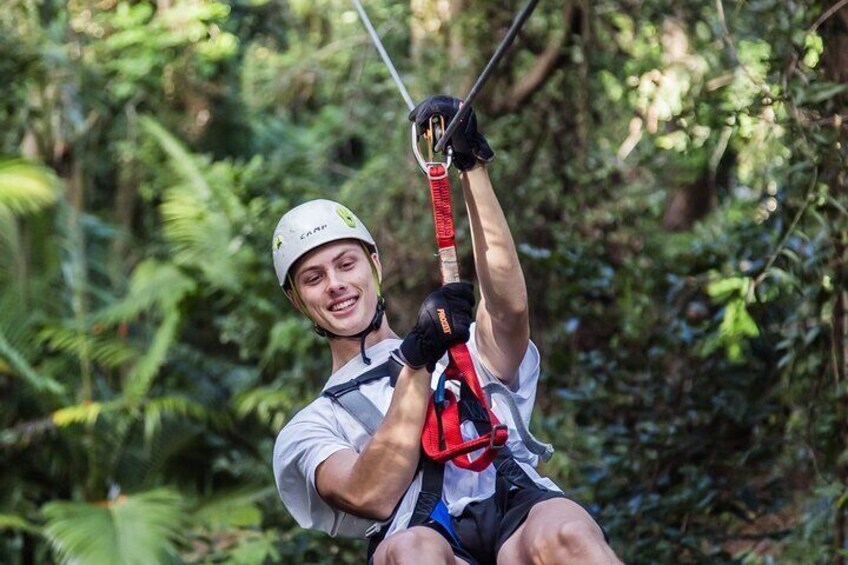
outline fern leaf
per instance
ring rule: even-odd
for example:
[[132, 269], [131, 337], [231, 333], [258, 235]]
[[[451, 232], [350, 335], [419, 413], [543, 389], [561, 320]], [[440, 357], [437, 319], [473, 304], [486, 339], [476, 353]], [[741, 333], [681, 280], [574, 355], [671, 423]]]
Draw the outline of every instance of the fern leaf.
[[171, 190], [161, 206], [165, 234], [171, 244], [179, 263], [200, 269], [209, 281], [219, 287], [233, 291], [239, 288], [238, 270], [232, 253], [228, 253], [233, 247], [233, 240], [226, 216], [210, 208], [190, 195]]
[[254, 527], [261, 525], [262, 513], [258, 503], [265, 499], [273, 498], [277, 491], [273, 486], [265, 485], [257, 485], [239, 488], [235, 490], [224, 492], [220, 492], [209, 498], [205, 498], [201, 504], [192, 514], [193, 523], [204, 525], [211, 528]]
[[99, 402], [89, 402], [81, 404], [65, 407], [54, 412], [52, 416], [53, 423], [59, 427], [66, 427], [75, 424], [82, 424], [93, 425], [97, 420], [106, 405]]
[[68, 502], [54, 502], [46, 504], [42, 511], [47, 520], [44, 531], [53, 549], [63, 564], [110, 565], [117, 563], [129, 565], [142, 565], [167, 562], [176, 554], [174, 544], [183, 525], [184, 502], [180, 495], [168, 489], [159, 489], [129, 496], [120, 496], [114, 500], [95, 504]]
[[206, 423], [212, 423], [222, 427], [228, 422], [226, 416], [210, 410], [200, 403], [182, 396], [169, 395], [151, 399], [144, 403], [144, 432], [145, 440], [149, 443], [160, 428], [163, 416], [175, 416], [187, 418]]
[[202, 200], [209, 200], [212, 196], [212, 190], [195, 162], [194, 156], [188, 152], [182, 144], [156, 120], [147, 116], [142, 116], [139, 121], [143, 128], [152, 135], [171, 159], [172, 164], [180, 175], [193, 189]]
[[[249, 213], [232, 191], [232, 165], [228, 163], [218, 163], [207, 167], [206, 173], [198, 164], [198, 160], [171, 134], [151, 117], [145, 117], [140, 120], [145, 130], [152, 135], [167, 154], [174, 169], [182, 181], [167, 189], [161, 209], [164, 220], [164, 232], [175, 253], [176, 258], [180, 264], [200, 269], [212, 285], [237, 293], [239, 288], [240, 258], [236, 252], [243, 249], [242, 238], [234, 236], [236, 222], [244, 222]], [[207, 175], [214, 180], [219, 182], [208, 182]]]
[[154, 336], [153, 341], [147, 351], [131, 369], [125, 389], [125, 395], [130, 401], [139, 400], [146, 395], [159, 370], [165, 361], [168, 351], [175, 341], [181, 317], [178, 310], [172, 308], [165, 316]]
[[294, 402], [289, 391], [275, 387], [260, 387], [247, 390], [235, 398], [235, 410], [237, 415], [243, 418], [253, 414], [266, 426], [270, 429], [276, 431], [282, 428], [285, 423], [287, 415], [292, 413], [294, 408]]
[[94, 361], [106, 367], [113, 368], [121, 366], [137, 357], [137, 352], [122, 338], [117, 338], [111, 335], [92, 336], [81, 333], [75, 329], [60, 327], [43, 328], [39, 334], [39, 340], [53, 350], [72, 354], [80, 357], [84, 352]]
[[155, 310], [168, 311], [174, 308], [187, 295], [195, 291], [197, 284], [194, 280], [187, 276], [175, 265], [152, 260], [145, 260], [137, 265], [132, 274], [128, 293], [124, 298], [94, 315], [94, 321], [108, 325], [131, 321], [139, 317], [143, 312]]
[[61, 384], [49, 377], [41, 375], [31, 367], [24, 357], [9, 344], [0, 328], [0, 358], [5, 359], [9, 365], [15, 369], [17, 375], [21, 377], [29, 386], [40, 392], [48, 392], [58, 395], [64, 393], [64, 388]]

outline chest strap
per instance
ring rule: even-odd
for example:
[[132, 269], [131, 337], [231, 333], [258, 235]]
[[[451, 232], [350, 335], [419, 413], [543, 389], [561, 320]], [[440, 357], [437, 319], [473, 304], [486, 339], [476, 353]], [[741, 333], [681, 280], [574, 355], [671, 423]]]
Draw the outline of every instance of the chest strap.
[[383, 422], [384, 414], [374, 405], [372, 401], [359, 390], [360, 386], [389, 376], [393, 387], [398, 375], [392, 375], [388, 362], [386, 362], [368, 370], [352, 380], [329, 388], [323, 391], [322, 395], [328, 397], [346, 410], [348, 414], [358, 421], [370, 436], [373, 436], [379, 426]]

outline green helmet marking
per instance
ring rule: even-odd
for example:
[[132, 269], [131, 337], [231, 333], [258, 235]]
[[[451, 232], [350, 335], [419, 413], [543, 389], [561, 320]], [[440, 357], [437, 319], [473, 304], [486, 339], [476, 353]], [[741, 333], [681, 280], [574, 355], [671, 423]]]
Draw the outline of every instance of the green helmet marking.
[[279, 250], [283, 243], [283, 239], [282, 234], [277, 234], [275, 238], [274, 237], [273, 246], [274, 250]]
[[345, 208], [339, 207], [335, 209], [337, 213], [349, 228], [356, 228], [356, 221], [351, 212]]

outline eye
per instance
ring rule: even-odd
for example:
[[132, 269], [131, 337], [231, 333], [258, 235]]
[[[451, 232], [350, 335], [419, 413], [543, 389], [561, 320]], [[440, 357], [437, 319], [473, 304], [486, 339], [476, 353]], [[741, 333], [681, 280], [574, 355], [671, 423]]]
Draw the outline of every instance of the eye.
[[303, 284], [308, 286], [312, 286], [318, 283], [321, 279], [321, 275], [317, 273], [313, 273], [306, 276], [303, 280]]
[[355, 264], [355, 260], [351, 259], [344, 259], [341, 263], [340, 265], [340, 269], [345, 271], [349, 270], [353, 268]]

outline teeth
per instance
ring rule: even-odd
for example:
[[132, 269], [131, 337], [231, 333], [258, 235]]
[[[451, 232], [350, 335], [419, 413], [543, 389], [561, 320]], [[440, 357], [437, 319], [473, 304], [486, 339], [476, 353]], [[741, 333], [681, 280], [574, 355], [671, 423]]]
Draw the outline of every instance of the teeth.
[[355, 303], [356, 299], [355, 298], [351, 298], [340, 303], [336, 304], [331, 307], [331, 311], [339, 311], [347, 308], [351, 306]]

